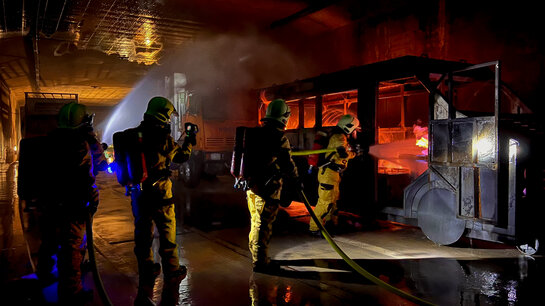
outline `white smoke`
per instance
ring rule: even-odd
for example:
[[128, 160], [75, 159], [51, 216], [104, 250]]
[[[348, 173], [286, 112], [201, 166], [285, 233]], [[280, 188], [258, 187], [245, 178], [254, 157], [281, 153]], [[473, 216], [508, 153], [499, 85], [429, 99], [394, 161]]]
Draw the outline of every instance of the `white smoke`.
[[294, 59], [293, 55], [281, 46], [263, 36], [250, 32], [241, 34], [204, 35], [192, 42], [187, 43], [166, 55], [155, 68], [151, 70], [148, 74], [116, 108], [104, 128], [103, 142], [111, 143], [111, 136], [117, 131], [136, 126], [142, 119], [147, 103], [151, 97], [162, 94], [164, 76], [171, 76], [175, 72], [184, 73], [187, 77], [189, 87], [204, 96], [221, 98], [221, 100], [211, 99], [205, 101], [208, 110], [215, 110], [218, 116], [224, 116], [228, 118], [234, 114], [248, 112], [244, 105], [243, 100], [248, 99], [250, 90], [271, 85], [277, 83], [289, 82], [299, 78], [306, 77], [306, 63]]

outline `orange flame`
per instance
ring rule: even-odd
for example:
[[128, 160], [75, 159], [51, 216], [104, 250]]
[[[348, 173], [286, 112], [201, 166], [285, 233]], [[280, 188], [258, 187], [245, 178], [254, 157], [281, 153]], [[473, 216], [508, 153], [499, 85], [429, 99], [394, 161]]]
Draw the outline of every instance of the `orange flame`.
[[265, 90], [261, 90], [260, 93], [260, 98], [261, 102], [265, 105], [267, 105], [272, 101], [268, 100], [267, 100], [266, 96], [266, 92]]
[[416, 145], [420, 147], [425, 148], [427, 149], [428, 147], [428, 139], [424, 137], [422, 137], [416, 141]]
[[417, 125], [413, 125], [413, 132], [416, 138], [416, 146], [423, 148], [425, 149], [420, 153], [423, 155], [427, 155], [428, 153], [428, 128]]

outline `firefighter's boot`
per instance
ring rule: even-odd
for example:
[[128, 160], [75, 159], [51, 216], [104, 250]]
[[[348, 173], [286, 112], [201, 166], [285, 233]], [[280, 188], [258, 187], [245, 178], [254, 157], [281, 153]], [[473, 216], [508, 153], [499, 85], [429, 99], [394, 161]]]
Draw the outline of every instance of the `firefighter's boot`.
[[165, 272], [164, 281], [160, 306], [173, 306], [178, 305], [179, 295], [179, 288], [180, 284], [187, 274], [187, 268], [181, 264], [178, 269], [172, 272]]
[[161, 267], [159, 263], [154, 263], [153, 265], [140, 269], [139, 276], [139, 282], [137, 295], [134, 304], [136, 306], [140, 306], [157, 305], [153, 301], [153, 295], [155, 283], [156, 278], [160, 275]]

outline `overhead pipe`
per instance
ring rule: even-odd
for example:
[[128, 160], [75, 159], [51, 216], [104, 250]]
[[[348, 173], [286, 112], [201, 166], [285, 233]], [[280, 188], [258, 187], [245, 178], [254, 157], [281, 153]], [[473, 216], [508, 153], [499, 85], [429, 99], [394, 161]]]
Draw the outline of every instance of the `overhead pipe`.
[[273, 29], [290, 23], [298, 19], [306, 16], [326, 8], [338, 1], [339, 0], [324, 0], [318, 2], [320, 3], [313, 4], [289, 16], [282, 19], [277, 20], [271, 23], [270, 28]]

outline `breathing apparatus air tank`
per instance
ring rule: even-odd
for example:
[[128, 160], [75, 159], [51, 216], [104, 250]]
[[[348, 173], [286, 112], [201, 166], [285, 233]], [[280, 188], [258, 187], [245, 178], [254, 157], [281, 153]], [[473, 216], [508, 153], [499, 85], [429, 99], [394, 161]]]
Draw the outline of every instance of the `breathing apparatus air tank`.
[[142, 145], [142, 133], [133, 128], [114, 133], [113, 137], [115, 160], [117, 164], [116, 173], [118, 181], [122, 186], [138, 185], [147, 179], [147, 172]]

